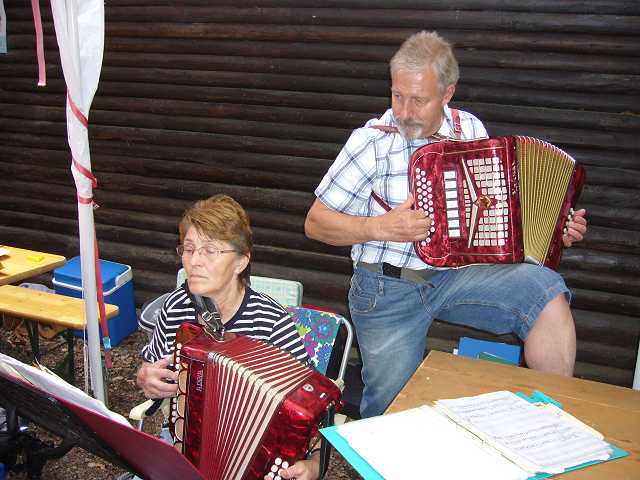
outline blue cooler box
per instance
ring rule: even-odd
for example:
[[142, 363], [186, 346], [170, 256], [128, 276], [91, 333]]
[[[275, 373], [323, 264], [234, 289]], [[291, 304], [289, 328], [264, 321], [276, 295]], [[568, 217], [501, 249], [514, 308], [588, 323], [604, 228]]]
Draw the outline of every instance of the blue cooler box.
[[[105, 260], [100, 260], [100, 267], [104, 298], [105, 303], [118, 305], [119, 309], [118, 315], [108, 320], [108, 329], [112, 348], [116, 346], [137, 329], [137, 322], [134, 295], [131, 266]], [[65, 265], [54, 270], [53, 285], [56, 293], [74, 297], [82, 298], [82, 286], [80, 257], [76, 256], [69, 260]], [[79, 330], [74, 330], [74, 335], [82, 336], [83, 332]], [[102, 339], [102, 332], [100, 328], [100, 336]]]

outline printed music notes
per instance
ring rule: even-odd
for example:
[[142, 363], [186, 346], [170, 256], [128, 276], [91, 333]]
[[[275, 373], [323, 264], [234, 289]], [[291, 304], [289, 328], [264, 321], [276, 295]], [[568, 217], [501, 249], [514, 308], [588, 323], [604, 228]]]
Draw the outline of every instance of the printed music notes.
[[600, 461], [608, 459], [612, 452], [611, 447], [599, 436], [562, 416], [556, 416], [508, 391], [500, 391], [476, 396], [437, 401], [435, 407], [454, 421], [476, 435], [512, 461], [529, 472], [562, 473], [568, 468], [590, 461]]
[[415, 478], [466, 478], [500, 480], [520, 480], [545, 477], [598, 462], [626, 456], [625, 452], [607, 443], [599, 433], [552, 404], [533, 403], [509, 391], [500, 391], [476, 396], [436, 401], [434, 408], [426, 405], [397, 413], [350, 422], [323, 433], [346, 457], [367, 462], [365, 479], [388, 480]]

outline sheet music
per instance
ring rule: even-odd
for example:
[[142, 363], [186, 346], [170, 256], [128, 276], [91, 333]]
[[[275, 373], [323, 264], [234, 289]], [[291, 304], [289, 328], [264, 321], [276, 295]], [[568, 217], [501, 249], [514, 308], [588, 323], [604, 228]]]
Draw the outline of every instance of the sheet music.
[[612, 452], [610, 446], [591, 432], [560, 416], [554, 415], [507, 391], [501, 391], [470, 397], [435, 401], [437, 409], [500, 451], [523, 468], [533, 472], [561, 473], [567, 468], [589, 461], [608, 459]]
[[414, 478], [467, 478], [493, 480], [522, 480], [528, 478], [530, 474], [509, 461], [494, 450], [486, 446], [471, 434], [431, 407], [424, 406], [393, 414], [346, 423], [338, 427], [337, 431], [362, 458], [366, 461], [386, 480], [404, 480]]
[[15, 378], [26, 382], [44, 391], [101, 414], [129, 427], [133, 428], [125, 417], [108, 409], [102, 402], [87, 395], [81, 390], [66, 382], [54, 374], [45, 372], [36, 368], [23, 363], [7, 355], [0, 353], [0, 373], [8, 378]]

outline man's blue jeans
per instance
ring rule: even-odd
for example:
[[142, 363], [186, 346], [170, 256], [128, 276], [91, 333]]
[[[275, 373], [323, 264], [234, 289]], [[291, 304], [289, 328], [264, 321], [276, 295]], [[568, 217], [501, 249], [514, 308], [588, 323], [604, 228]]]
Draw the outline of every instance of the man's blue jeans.
[[423, 360], [427, 333], [433, 318], [469, 326], [497, 334], [514, 333], [524, 340], [546, 304], [563, 292], [569, 301], [571, 295], [559, 274], [546, 268], [528, 264], [475, 266], [436, 272], [425, 284], [382, 275], [381, 271], [375, 272], [356, 266], [352, 277], [349, 298], [351, 317], [355, 327], [363, 363], [362, 376], [365, 385], [360, 409], [363, 418], [383, 413]]

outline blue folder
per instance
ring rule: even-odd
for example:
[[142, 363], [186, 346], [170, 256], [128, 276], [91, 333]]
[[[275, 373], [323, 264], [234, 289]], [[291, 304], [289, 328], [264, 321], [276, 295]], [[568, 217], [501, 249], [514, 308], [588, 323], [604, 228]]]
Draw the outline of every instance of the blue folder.
[[497, 342], [483, 340], [467, 337], [461, 337], [459, 341], [458, 351], [458, 355], [474, 358], [479, 358], [518, 365], [520, 361], [520, 354], [521, 350], [520, 346]]
[[[322, 434], [365, 480], [386, 480], [359, 455], [338, 432], [336, 426], [320, 429]], [[561, 404], [552, 398], [539, 391], [536, 390], [530, 397], [521, 392], [515, 393], [522, 398], [533, 403], [539, 402], [552, 403], [562, 409]], [[627, 452], [611, 444], [609, 444], [613, 451], [610, 457], [606, 461], [617, 459], [629, 455]], [[599, 463], [603, 461], [591, 461], [567, 469], [565, 472], [571, 471], [587, 467]], [[539, 474], [528, 478], [528, 480], [540, 480], [553, 476], [550, 474]]]

